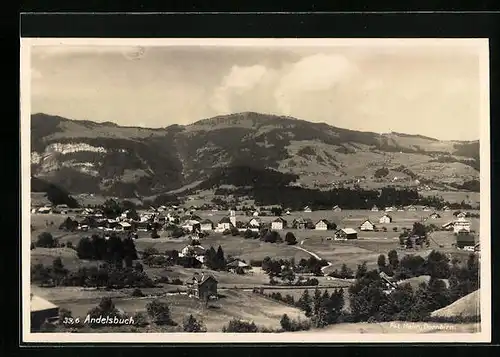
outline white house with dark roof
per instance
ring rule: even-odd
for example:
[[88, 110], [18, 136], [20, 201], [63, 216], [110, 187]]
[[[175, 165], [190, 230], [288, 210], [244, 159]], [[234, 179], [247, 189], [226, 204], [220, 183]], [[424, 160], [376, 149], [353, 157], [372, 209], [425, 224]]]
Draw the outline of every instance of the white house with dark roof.
[[375, 204], [371, 209], [372, 212], [378, 212], [379, 210], [379, 209]]
[[387, 224], [392, 222], [392, 220], [393, 220], [391, 216], [387, 214], [386, 214], [381, 217], [380, 216], [379, 223], [383, 224]]
[[278, 217], [278, 218], [271, 222], [271, 229], [274, 230], [281, 230], [287, 227], [287, 221], [282, 218], [283, 217]]
[[370, 220], [365, 220], [360, 226], [360, 230], [363, 231], [374, 231], [375, 226], [374, 225]]
[[230, 230], [234, 226], [231, 221], [230, 217], [226, 217], [228, 216], [224, 217], [219, 221], [217, 226], [215, 230], [218, 232], [222, 232], [226, 230]]
[[200, 230], [203, 231], [210, 231], [214, 229], [212, 220], [206, 219], [200, 222]]
[[328, 228], [330, 224], [326, 219], [320, 219], [315, 225], [315, 230], [328, 230]]

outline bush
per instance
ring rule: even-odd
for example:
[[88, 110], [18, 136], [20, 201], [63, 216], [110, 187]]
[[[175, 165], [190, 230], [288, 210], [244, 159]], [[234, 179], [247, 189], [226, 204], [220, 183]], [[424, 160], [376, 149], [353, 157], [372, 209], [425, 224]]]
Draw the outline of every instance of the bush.
[[301, 331], [309, 330], [311, 327], [311, 325], [309, 321], [299, 321], [292, 319], [289, 318], [287, 314], [284, 314], [281, 319], [280, 322], [281, 327], [283, 330], [288, 332]]
[[206, 332], [206, 328], [201, 321], [197, 321], [194, 317], [193, 315], [189, 315], [185, 320], [183, 323], [183, 331], [186, 332]]
[[231, 230], [227, 229], [223, 231], [223, 235], [230, 235], [231, 234]]
[[262, 267], [262, 260], [250, 260], [249, 265], [252, 267]]
[[147, 314], [143, 312], [138, 312], [133, 315], [134, 325], [140, 327], [144, 327], [148, 325], [149, 325], [149, 320]]
[[184, 230], [182, 228], [176, 227], [172, 230], [171, 237], [175, 238], [179, 238], [183, 236], [184, 236]]
[[398, 231], [398, 227], [393, 227], [393, 231], [396, 232]]
[[51, 234], [47, 232], [44, 232], [39, 235], [37, 239], [36, 244], [37, 247], [52, 248], [57, 247], [57, 241]]
[[133, 290], [132, 295], [134, 297], [143, 297], [144, 295], [140, 289], [137, 288]]
[[258, 332], [258, 329], [254, 322], [250, 322], [237, 319], [232, 319], [228, 324], [228, 325], [223, 327], [222, 332], [229, 333], [239, 332], [242, 333], [254, 333]]
[[183, 282], [178, 278], [174, 278], [176, 279], [172, 280], [171, 284], [174, 285], [183, 285]]
[[293, 245], [297, 244], [297, 242], [296, 238], [292, 232], [287, 232], [285, 238], [285, 242], [289, 245]]
[[175, 325], [171, 318], [170, 311], [168, 304], [159, 300], [154, 300], [146, 305], [146, 310], [148, 314], [152, 319], [155, 324], [160, 325]]

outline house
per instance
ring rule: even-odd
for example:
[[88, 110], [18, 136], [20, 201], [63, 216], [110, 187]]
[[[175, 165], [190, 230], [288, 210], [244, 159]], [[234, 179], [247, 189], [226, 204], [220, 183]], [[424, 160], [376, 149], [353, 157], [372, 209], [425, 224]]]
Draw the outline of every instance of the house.
[[126, 222], [120, 222], [116, 229], [116, 230], [123, 231], [131, 231], [132, 229], [132, 225], [130, 223]]
[[261, 223], [258, 219], [254, 218], [253, 218], [247, 223], [247, 227], [250, 228], [260, 228], [261, 224]]
[[397, 210], [399, 212], [404, 212], [404, 208], [402, 207], [398, 207]]
[[456, 217], [459, 218], [465, 218], [467, 217], [467, 213], [465, 212], [461, 212], [457, 214]]
[[139, 231], [147, 232], [150, 228], [150, 224], [146, 221], [136, 222], [136, 230]]
[[217, 231], [222, 232], [226, 230], [230, 230], [230, 229], [235, 226], [231, 223], [230, 217], [223, 217], [218, 223], [216, 230]]
[[379, 223], [383, 224], [387, 224], [392, 222], [393, 220], [391, 216], [386, 214], [384, 215], [379, 219]]
[[329, 223], [326, 219], [322, 219], [316, 223], [315, 226], [315, 230], [328, 230], [328, 229], [330, 225], [330, 221]]
[[254, 211], [252, 215], [255, 217], [258, 217], [260, 213], [257, 209], [256, 211]]
[[376, 212], [380, 211], [379, 210], [377, 206], [375, 204], [371, 209], [371, 211]]
[[213, 230], [214, 226], [212, 221], [208, 219], [206, 219], [200, 222], [200, 230], [203, 231], [209, 231]]
[[314, 229], [314, 224], [311, 219], [305, 219], [301, 217], [302, 218], [294, 219], [292, 226], [295, 229], [301, 229], [299, 230], [308, 229]]
[[443, 230], [449, 230], [453, 229], [454, 223], [456, 222], [452, 221], [450, 221], [446, 223], [441, 226]]
[[456, 247], [461, 249], [465, 247], [475, 247], [476, 243], [475, 238], [475, 236], [468, 231], [464, 229], [462, 229], [457, 233], [456, 238]]
[[336, 212], [340, 212], [343, 210], [337, 205], [333, 207], [333, 211]]
[[339, 238], [344, 239], [357, 239], [357, 231], [352, 228], [342, 228], [336, 232], [336, 236]]
[[205, 248], [200, 245], [188, 245], [184, 247], [179, 254], [179, 257], [195, 256], [204, 255], [205, 253]]
[[38, 296], [31, 294], [30, 297], [30, 310], [31, 314], [30, 321], [31, 328], [36, 330], [40, 328], [45, 321], [54, 322], [58, 320], [59, 316], [59, 307], [52, 303]]
[[417, 210], [415, 206], [411, 205], [407, 207], [407, 211], [416, 211]]
[[291, 215], [291, 211], [290, 210], [286, 210], [285, 213], [285, 215]]
[[450, 208], [448, 206], [444, 206], [442, 209], [442, 211], [450, 211]]
[[271, 222], [271, 230], [281, 230], [287, 227], [287, 221], [282, 218], [283, 217], [278, 217], [278, 218]]
[[197, 231], [199, 231], [201, 228], [200, 222], [198, 220], [194, 220], [190, 219], [188, 220], [187, 220], [182, 224], [182, 228], [190, 232]]
[[428, 206], [424, 206], [423, 209], [423, 211], [430, 211], [430, 207]]
[[235, 259], [226, 265], [229, 269], [230, 271], [235, 272], [239, 269], [242, 269], [243, 271], [247, 271], [252, 269], [252, 267], [246, 263], [238, 259]]
[[385, 210], [385, 212], [392, 212], [398, 210], [393, 206], [389, 206], [391, 207], [386, 207]]
[[459, 218], [458, 220], [454, 222], [453, 229], [454, 233], [458, 233], [463, 230], [470, 232], [471, 228], [470, 226], [470, 222], [468, 221], [464, 218]]
[[43, 214], [48, 214], [52, 213], [52, 209], [53, 208], [45, 206], [47, 207], [42, 207], [38, 209], [38, 213]]
[[304, 209], [304, 212], [307, 213], [311, 213], [312, 211], [312, 209], [308, 206], [307, 205]]
[[433, 213], [429, 216], [429, 218], [433, 219], [437, 219], [442, 217], [437, 213], [435, 212]]
[[360, 230], [363, 231], [374, 231], [375, 226], [373, 224], [370, 220], [365, 220], [360, 226]]
[[193, 277], [186, 282], [188, 296], [191, 296], [203, 300], [207, 300], [218, 297], [217, 288], [218, 281], [211, 275], [206, 275], [202, 271], [201, 275], [198, 273], [194, 273]]

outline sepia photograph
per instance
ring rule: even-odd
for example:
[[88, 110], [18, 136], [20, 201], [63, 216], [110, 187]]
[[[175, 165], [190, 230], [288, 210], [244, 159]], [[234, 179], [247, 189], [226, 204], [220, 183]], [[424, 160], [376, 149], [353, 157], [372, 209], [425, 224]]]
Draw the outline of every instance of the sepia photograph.
[[22, 283], [23, 335], [24, 342], [203, 342], [220, 343], [227, 342], [489, 342], [491, 338], [489, 96], [489, 56], [487, 39], [115, 39], [25, 38], [21, 40]]

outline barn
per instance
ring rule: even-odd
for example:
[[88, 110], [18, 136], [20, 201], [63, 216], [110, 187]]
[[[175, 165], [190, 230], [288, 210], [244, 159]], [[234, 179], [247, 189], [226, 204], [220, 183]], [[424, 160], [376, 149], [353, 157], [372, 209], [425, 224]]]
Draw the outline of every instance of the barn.
[[342, 228], [344, 229], [340, 229], [337, 233], [337, 237], [341, 238], [342, 239], [356, 239], [358, 238], [357, 233], [357, 231], [352, 228]]
[[469, 247], [473, 247], [476, 245], [475, 236], [468, 231], [466, 230], [462, 230], [457, 233], [456, 238], [456, 244], [457, 248], [463, 248], [467, 246]]
[[52, 322], [56, 321], [59, 316], [59, 307], [48, 301], [38, 296], [31, 294], [30, 299], [31, 323], [31, 328], [35, 330], [39, 329], [45, 321]]
[[379, 223], [383, 224], [387, 224], [392, 222], [393, 218], [389, 215], [386, 214], [379, 219]]
[[194, 273], [193, 277], [186, 282], [187, 289], [188, 291], [188, 295], [203, 300], [207, 300], [214, 297], [217, 298], [218, 295], [217, 290], [218, 281], [211, 275], [206, 275], [202, 272], [201, 277], [199, 273]]

